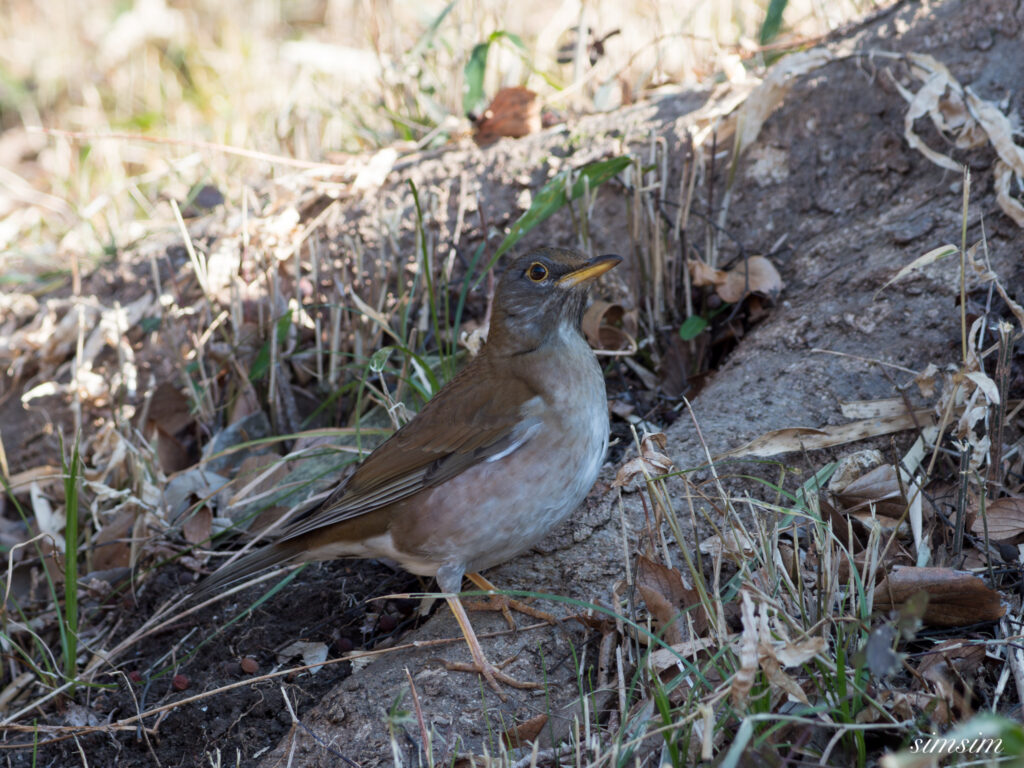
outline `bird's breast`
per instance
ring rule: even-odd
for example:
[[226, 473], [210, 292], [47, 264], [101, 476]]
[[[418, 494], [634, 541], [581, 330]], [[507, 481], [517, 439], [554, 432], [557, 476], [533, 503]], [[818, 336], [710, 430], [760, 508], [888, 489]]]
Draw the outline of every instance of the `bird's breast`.
[[578, 335], [580, 346], [561, 351], [557, 358], [533, 367], [543, 379], [531, 381], [534, 390], [543, 393], [523, 405], [523, 417], [537, 425], [524, 432], [525, 439], [493, 460], [481, 462], [439, 486], [429, 489], [403, 503], [416, 507], [415, 515], [396, 511], [389, 534], [397, 550], [421, 567], [423, 562], [459, 563], [472, 572], [501, 563], [530, 548], [568, 517], [582, 501], [597, 479], [607, 446], [609, 429], [603, 376], [591, 350]]

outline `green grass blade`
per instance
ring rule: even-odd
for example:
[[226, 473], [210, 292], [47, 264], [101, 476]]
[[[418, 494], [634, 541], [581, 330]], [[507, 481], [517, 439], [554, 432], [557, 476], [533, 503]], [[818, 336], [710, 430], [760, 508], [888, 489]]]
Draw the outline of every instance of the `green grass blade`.
[[771, 0], [764, 21], [761, 26], [759, 37], [759, 41], [761, 45], [765, 45], [769, 43], [777, 37], [782, 27], [783, 14], [789, 0]]
[[79, 513], [79, 473], [80, 467], [79, 438], [75, 437], [70, 462], [64, 464], [65, 512], [66, 516], [64, 538], [65, 547], [64, 556], [64, 581], [65, 605], [62, 633], [64, 657], [64, 674], [68, 680], [74, 680], [77, 675], [77, 641], [79, 630], [78, 596], [77, 592]]
[[483, 84], [490, 44], [489, 41], [475, 45], [464, 67], [463, 73], [464, 79], [463, 110], [464, 114], [468, 115], [480, 108], [484, 99]]

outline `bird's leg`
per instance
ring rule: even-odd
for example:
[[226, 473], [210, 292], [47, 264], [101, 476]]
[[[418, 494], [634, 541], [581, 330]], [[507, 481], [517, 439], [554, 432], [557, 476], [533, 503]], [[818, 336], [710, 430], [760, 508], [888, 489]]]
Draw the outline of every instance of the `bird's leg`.
[[553, 625], [557, 624], [557, 619], [551, 614], [533, 607], [526, 603], [497, 593], [498, 589], [488, 580], [479, 573], [472, 572], [465, 575], [478, 588], [483, 591], [492, 593], [483, 601], [465, 602], [465, 609], [472, 610], [501, 611], [511, 630], [517, 630], [518, 628], [511, 612], [513, 610], [549, 623]]
[[472, 664], [447, 663], [446, 667], [452, 670], [476, 672], [483, 676], [502, 701], [508, 700], [498, 685], [499, 681], [513, 687], [527, 689], [541, 687], [536, 683], [523, 683], [505, 674], [501, 670], [486, 659], [464, 607], [456, 593], [459, 591], [465, 571], [464, 564], [457, 562], [443, 564], [438, 570], [436, 576], [440, 588], [447, 594], [446, 599], [457, 621], [468, 646], [473, 660]]
[[473, 659], [473, 664], [446, 663], [446, 667], [451, 670], [476, 672], [483, 676], [502, 701], [506, 701], [507, 697], [500, 689], [498, 682], [521, 689], [532, 689], [542, 687], [537, 683], [519, 681], [507, 675], [485, 658], [484, 654], [464, 608], [458, 597], [454, 595], [446, 598], [449, 605], [459, 625], [468, 646]]

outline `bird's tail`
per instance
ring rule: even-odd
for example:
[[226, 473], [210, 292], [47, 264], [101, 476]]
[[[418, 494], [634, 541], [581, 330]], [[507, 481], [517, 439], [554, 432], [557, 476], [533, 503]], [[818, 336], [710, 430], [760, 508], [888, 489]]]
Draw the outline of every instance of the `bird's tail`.
[[294, 542], [279, 542], [253, 551], [222, 567], [200, 582], [190, 596], [192, 600], [200, 601], [208, 599], [221, 590], [235, 583], [269, 568], [279, 566], [298, 561], [304, 550]]

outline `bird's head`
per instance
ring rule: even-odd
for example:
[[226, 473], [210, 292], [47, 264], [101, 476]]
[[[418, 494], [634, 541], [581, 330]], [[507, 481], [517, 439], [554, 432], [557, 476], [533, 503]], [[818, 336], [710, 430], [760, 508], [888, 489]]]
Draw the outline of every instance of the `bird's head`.
[[543, 247], [531, 251], [512, 260], [500, 279], [497, 287], [487, 343], [510, 353], [523, 352], [538, 348], [564, 331], [580, 332], [580, 325], [586, 305], [589, 286], [595, 279], [621, 262], [620, 256], [606, 255], [590, 259], [575, 249]]

